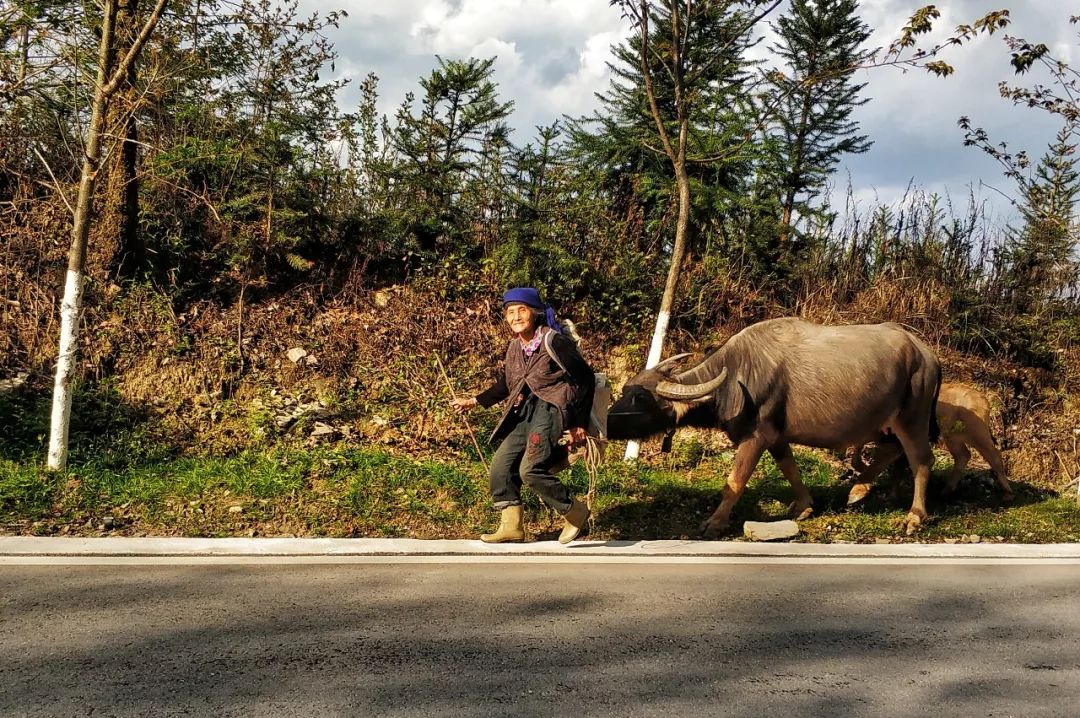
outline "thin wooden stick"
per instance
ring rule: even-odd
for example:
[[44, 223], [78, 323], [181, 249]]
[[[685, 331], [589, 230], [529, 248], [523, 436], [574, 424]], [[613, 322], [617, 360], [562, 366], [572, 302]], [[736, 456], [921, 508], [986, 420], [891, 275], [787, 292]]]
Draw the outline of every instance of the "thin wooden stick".
[[[486, 471], [490, 471], [489, 467], [483, 454], [470, 423], [463, 413], [461, 416], [464, 422], [477, 453]], [[457, 396], [455, 392], [439, 355], [435, 354], [436, 360], [442, 376], [453, 399], [457, 400]]]

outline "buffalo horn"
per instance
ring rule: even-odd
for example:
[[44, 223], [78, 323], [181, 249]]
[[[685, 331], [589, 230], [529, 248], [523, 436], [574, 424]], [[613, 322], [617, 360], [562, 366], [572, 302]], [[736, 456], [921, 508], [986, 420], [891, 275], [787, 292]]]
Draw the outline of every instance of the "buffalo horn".
[[659, 382], [656, 389], [656, 393], [664, 398], [675, 400], [692, 400], [701, 398], [713, 392], [724, 383], [727, 375], [727, 368], [725, 367], [718, 376], [706, 382], [697, 384], [682, 384], [674, 382], [664, 381]]
[[682, 353], [671, 357], [661, 362], [652, 369], [658, 371], [670, 366], [683, 359], [692, 355], [691, 353]]

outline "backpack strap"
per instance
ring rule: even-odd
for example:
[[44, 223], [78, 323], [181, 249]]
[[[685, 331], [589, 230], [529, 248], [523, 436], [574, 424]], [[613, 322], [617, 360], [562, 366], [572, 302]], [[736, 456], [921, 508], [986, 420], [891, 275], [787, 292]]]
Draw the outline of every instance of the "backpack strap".
[[555, 333], [554, 330], [549, 330], [544, 334], [543, 343], [545, 350], [551, 358], [568, 377], [570, 377], [570, 373], [559, 359], [553, 350], [551, 344], [551, 339]]
[[[602, 396], [610, 397], [610, 389], [608, 388], [606, 375], [593, 373], [597, 380], [596, 391], [594, 395], [593, 406], [589, 407], [589, 420], [585, 431], [592, 436], [602, 438], [606, 436], [606, 401], [603, 402], [605, 410], [603, 411], [604, 421], [600, 421], [595, 410], [596, 400]], [[570, 379], [570, 374], [554, 352], [551, 346], [551, 339], [554, 332], [553, 330], [546, 333], [543, 340], [543, 344], [549, 356]]]

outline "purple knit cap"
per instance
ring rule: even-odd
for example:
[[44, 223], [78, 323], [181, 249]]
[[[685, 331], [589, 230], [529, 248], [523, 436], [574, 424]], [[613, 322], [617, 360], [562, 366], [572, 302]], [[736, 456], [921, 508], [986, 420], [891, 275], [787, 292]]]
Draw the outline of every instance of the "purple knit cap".
[[542, 301], [537, 289], [530, 287], [516, 287], [506, 291], [503, 296], [504, 307], [511, 303], [521, 303], [538, 310], [544, 313], [547, 326], [562, 334], [564, 329], [556, 319], [554, 310]]

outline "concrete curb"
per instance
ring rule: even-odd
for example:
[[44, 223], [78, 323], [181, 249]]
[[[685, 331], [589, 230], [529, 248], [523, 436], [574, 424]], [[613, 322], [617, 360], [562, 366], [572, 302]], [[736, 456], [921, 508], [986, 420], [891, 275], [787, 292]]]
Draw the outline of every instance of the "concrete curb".
[[673, 558], [904, 559], [933, 560], [977, 559], [988, 560], [1054, 560], [1080, 563], [1080, 544], [915, 544], [847, 544], [757, 543], [733, 541], [579, 541], [565, 546], [553, 541], [494, 545], [472, 540], [286, 538], [215, 538], [119, 537], [95, 538], [43, 537], [0, 537], [0, 558], [57, 557], [445, 557], [512, 560], [516, 558], [543, 557]]

